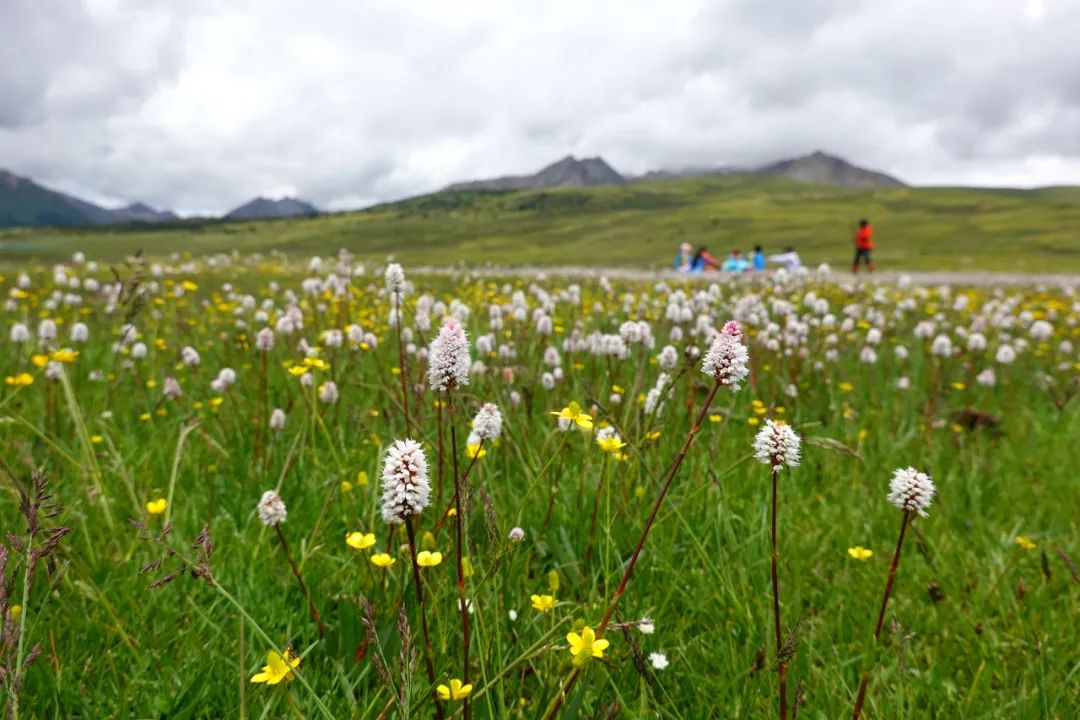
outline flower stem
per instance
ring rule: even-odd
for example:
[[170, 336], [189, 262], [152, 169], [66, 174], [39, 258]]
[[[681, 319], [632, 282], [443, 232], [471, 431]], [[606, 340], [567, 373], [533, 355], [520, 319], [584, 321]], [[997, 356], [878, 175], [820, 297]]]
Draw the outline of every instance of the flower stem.
[[[607, 627], [621, 597], [625, 592], [628, 582], [661, 506], [680, 466], [696, 436], [705, 417], [721, 385], [718, 381], [713, 386], [681, 449], [676, 456], [669, 470], [664, 484], [657, 497], [624, 575], [609, 604], [601, 622], [595, 633], [595, 638], [600, 638]], [[565, 698], [582, 673], [581, 668], [575, 668], [550, 703], [544, 715], [544, 720], [552, 720], [557, 714]]]
[[[874, 632], [875, 643], [879, 640], [887, 605], [890, 597], [898, 567], [906, 531], [911, 519], [911, 511], [905, 511], [896, 548], [893, 557]], [[859, 720], [870, 680], [870, 672], [866, 671], [862, 677], [852, 716], [853, 720]]]
[[587, 546], [583, 558], [583, 567], [587, 570], [590, 562], [594, 540], [600, 496], [604, 489], [605, 483], [605, 476], [608, 458], [608, 454], [606, 452], [602, 461], [600, 476], [594, 497]]
[[[445, 392], [450, 429], [450, 450], [455, 491], [456, 560], [457, 582], [462, 629], [463, 657], [463, 685], [470, 684], [469, 654], [470, 636], [468, 605], [465, 592], [465, 581], [463, 561], [463, 543], [462, 480], [458, 470], [456, 433], [454, 421], [454, 406], [451, 392]], [[468, 720], [470, 713], [469, 698], [465, 697], [463, 704], [463, 720]]]
[[664, 484], [657, 498], [622, 579], [605, 613], [596, 634], [597, 638], [601, 637], [615, 611], [618, 602], [625, 590], [655, 519], [678, 470], [696, 435], [721, 384], [715, 383], [683, 445], [672, 464]]
[[[437, 536], [446, 519], [451, 508], [455, 508], [456, 496], [450, 502], [443, 511], [434, 527], [433, 532]], [[466, 481], [473, 467], [476, 463], [479, 456], [479, 450], [483, 449], [484, 440], [482, 438], [478, 447], [477, 455], [472, 458], [467, 466], [463, 475], [463, 483]]]
[[401, 387], [402, 391], [402, 405], [404, 414], [406, 437], [410, 436], [411, 430], [411, 424], [409, 410], [408, 386], [404, 348], [401, 335], [401, 327], [403, 316], [402, 300], [399, 293], [394, 293], [395, 304], [397, 311], [395, 326], [397, 338], [398, 351]]
[[779, 710], [781, 720], [786, 720], [788, 715], [787, 702], [787, 663], [779, 659], [783, 643], [778, 575], [778, 547], [777, 536], [778, 514], [778, 469], [772, 468], [771, 522], [771, 578], [773, 594], [773, 607], [776, 657], [779, 680]]
[[436, 400], [437, 440], [438, 445], [437, 482], [437, 497], [440, 502], [443, 496], [444, 451], [444, 425], [442, 403]]
[[320, 615], [312, 600], [308, 589], [301, 576], [300, 571], [290, 553], [286, 539], [278, 524], [273, 525], [288, 561], [292, 572], [298, 583], [303, 594], [309, 605], [309, 610], [312, 618], [316, 625], [321, 637], [325, 637], [327, 628], [321, 620]]
[[417, 562], [417, 554], [415, 536], [412, 517], [406, 517], [405, 521], [411, 559], [413, 580], [420, 616], [425, 648], [425, 664], [435, 708], [435, 715], [438, 720], [443, 720], [443, 711], [436, 687], [436, 678], [433, 660], [433, 649], [430, 639], [422, 588], [421, 579]]

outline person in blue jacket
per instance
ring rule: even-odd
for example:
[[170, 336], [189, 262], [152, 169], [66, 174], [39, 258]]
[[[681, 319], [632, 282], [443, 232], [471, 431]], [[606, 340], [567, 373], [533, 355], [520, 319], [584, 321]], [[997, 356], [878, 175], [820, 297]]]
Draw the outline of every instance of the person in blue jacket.
[[692, 269], [693, 257], [691, 244], [683, 242], [681, 245], [672, 267], [679, 272], [690, 272]]
[[738, 249], [734, 249], [724, 262], [721, 269], [730, 272], [744, 272], [750, 269], [750, 264]]
[[752, 257], [752, 269], [755, 271], [764, 271], [766, 268], [766, 257], [761, 245], [754, 245], [754, 249]]

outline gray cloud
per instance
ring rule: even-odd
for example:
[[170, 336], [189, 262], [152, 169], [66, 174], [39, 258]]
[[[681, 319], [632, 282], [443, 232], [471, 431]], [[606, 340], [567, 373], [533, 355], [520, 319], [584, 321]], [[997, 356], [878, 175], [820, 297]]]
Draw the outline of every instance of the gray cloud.
[[62, 189], [107, 202], [142, 200], [188, 212], [220, 212], [257, 194], [297, 194], [327, 208], [351, 207], [436, 189], [454, 180], [535, 169], [569, 152], [603, 155], [624, 172], [689, 165], [752, 164], [822, 148], [915, 182], [1032, 185], [1080, 181], [1080, 6], [1071, 0], [881, 0], [872, 4], [855, 0], [674, 0], [663, 4], [568, 0], [541, 3], [488, 0], [420, 4], [378, 0], [82, 0], [4, 0], [0, 13], [0, 164]]

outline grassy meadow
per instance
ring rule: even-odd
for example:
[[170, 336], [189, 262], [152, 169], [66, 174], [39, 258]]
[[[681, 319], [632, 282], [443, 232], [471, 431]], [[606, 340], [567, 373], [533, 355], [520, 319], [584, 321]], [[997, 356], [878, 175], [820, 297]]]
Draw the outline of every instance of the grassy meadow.
[[[1080, 422], [1080, 299], [1065, 289], [884, 287], [809, 273], [703, 283], [536, 280], [406, 275], [400, 324], [380, 265], [362, 270], [347, 257], [300, 265], [240, 255], [208, 261], [23, 264], [5, 271], [0, 417], [0, 686], [4, 710], [14, 718], [777, 718], [780, 666], [785, 668], [787, 716], [815, 720], [850, 717], [863, 673], [870, 679], [863, 718], [1071, 719], [1080, 707], [1080, 518], [1075, 473]], [[793, 185], [755, 210], [752, 189], [716, 180], [686, 181], [672, 198], [660, 186], [524, 195], [554, 203], [591, 198], [554, 221], [544, 208], [512, 211], [501, 196], [466, 199], [462, 208], [407, 206], [305, 221], [130, 231], [8, 231], [3, 253], [53, 257], [78, 244], [112, 257], [131, 249], [304, 248], [312, 253], [345, 245], [364, 256], [393, 250], [400, 260], [439, 262], [466, 247], [499, 260], [588, 263], [618, 242], [617, 263], [651, 265], [678, 238], [741, 233], [727, 224], [736, 205], [777, 243], [802, 240], [809, 260], [834, 259], [829, 243], [843, 244], [857, 193]], [[930, 266], [945, 256], [932, 227], [982, 228], [987, 245], [957, 231], [957, 251], [991, 268], [1022, 238], [1039, 267], [1080, 266], [1064, 234], [1016, 234], [1025, 208], [1064, 202], [1049, 191], [1034, 200], [1007, 193], [901, 190], [870, 194], [883, 239], [903, 230], [919, 252], [902, 256]], [[421, 442], [430, 486], [429, 503], [405, 523], [387, 524], [384, 465], [396, 440]], [[801, 437], [801, 461], [776, 472], [781, 651], [777, 654], [771, 573], [772, 468], [755, 455], [754, 440], [772, 419]], [[749, 370], [735, 391], [701, 371], [730, 320], [738, 322]], [[938, 493], [922, 518], [887, 501], [893, 471], [910, 466], [932, 476]], [[437, 393], [428, 369], [441, 367], [455, 321], [468, 333], [468, 359], [457, 358], [450, 390]], [[873, 632], [902, 523], [907, 532], [879, 638]], [[489, 402], [502, 414], [497, 439], [475, 417]], [[774, 223], [772, 203], [787, 203], [791, 232]], [[624, 211], [591, 213], [587, 205], [626, 200]], [[534, 240], [527, 250], [509, 244], [512, 232]], [[909, 202], [925, 208], [900, 225]]]
[[475, 264], [664, 268], [670, 264], [680, 241], [703, 245], [720, 257], [734, 247], [746, 252], [758, 242], [771, 254], [792, 245], [812, 267], [824, 262], [840, 268], [851, 262], [851, 235], [858, 218], [869, 217], [877, 228], [876, 260], [883, 269], [924, 270], [991, 270], [1021, 272], [1080, 272], [1080, 190], [1073, 188], [1014, 190], [947, 188], [852, 189], [805, 184], [783, 178], [749, 175], [732, 175], [603, 187], [533, 191], [438, 193], [360, 211], [325, 215], [314, 218], [251, 222], [189, 221], [166, 225], [51, 229], [27, 228], [0, 230], [0, 259], [14, 261], [66, 259], [76, 250], [92, 248], [95, 256], [116, 262], [140, 249], [154, 257], [185, 251], [200, 255], [237, 250], [244, 253], [278, 250], [292, 254], [330, 254], [345, 246], [359, 259], [380, 262], [390, 254], [409, 265]]

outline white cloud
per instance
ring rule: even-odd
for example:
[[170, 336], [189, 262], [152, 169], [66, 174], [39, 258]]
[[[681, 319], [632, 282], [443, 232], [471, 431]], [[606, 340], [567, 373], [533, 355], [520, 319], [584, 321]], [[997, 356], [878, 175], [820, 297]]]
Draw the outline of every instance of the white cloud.
[[752, 164], [822, 148], [915, 182], [1037, 185], [1080, 181], [1080, 83], [1080, 6], [1060, 0], [881, 0], [872, 4], [853, 0], [748, 0], [648, 3], [570, 1], [416, 3], [369, 0], [217, 0], [11, 0], [0, 7], [0, 159], [13, 170], [90, 198], [118, 202], [138, 199], [184, 211], [220, 212], [257, 194], [297, 194], [327, 208], [351, 207], [436, 189], [455, 180], [534, 170], [567, 153], [601, 155], [626, 172], [689, 165]]

